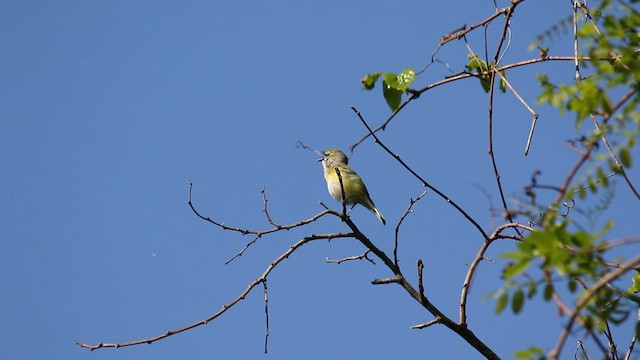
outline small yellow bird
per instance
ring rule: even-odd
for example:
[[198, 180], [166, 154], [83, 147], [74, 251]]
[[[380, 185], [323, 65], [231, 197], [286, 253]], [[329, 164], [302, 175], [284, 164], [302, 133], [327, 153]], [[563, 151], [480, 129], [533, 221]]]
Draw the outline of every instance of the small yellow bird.
[[335, 149], [329, 149], [322, 154], [326, 157], [321, 159], [324, 171], [324, 176], [327, 183], [328, 190], [332, 197], [341, 202], [342, 200], [342, 190], [336, 168], [339, 169], [342, 180], [342, 185], [346, 199], [345, 203], [353, 206], [360, 204], [374, 213], [384, 225], [386, 221], [371, 199], [366, 187], [361, 178], [352, 168], [348, 166], [348, 158], [342, 151]]

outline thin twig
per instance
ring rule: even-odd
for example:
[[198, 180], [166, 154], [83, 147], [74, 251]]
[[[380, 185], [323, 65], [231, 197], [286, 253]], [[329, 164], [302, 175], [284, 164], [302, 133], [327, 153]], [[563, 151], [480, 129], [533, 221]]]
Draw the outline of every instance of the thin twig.
[[496, 72], [496, 73], [511, 91], [532, 116], [532, 121], [526, 144], [525, 146], [524, 155], [527, 156], [529, 151], [537, 120], [539, 115], [534, 111], [508, 81], [505, 76], [503, 76], [501, 72]]
[[405, 219], [409, 214], [413, 212], [413, 205], [425, 196], [427, 192], [425, 191], [417, 197], [415, 199], [411, 198], [408, 207], [400, 218], [395, 228], [395, 238], [393, 254], [394, 258], [394, 262], [398, 267], [398, 256], [399, 234], [399, 230], [401, 225]]
[[[481, 261], [485, 260], [485, 253], [493, 241], [500, 238], [506, 238], [500, 233], [509, 228], [518, 228], [532, 232], [536, 230], [532, 228], [518, 223], [507, 223], [499, 226], [483, 243], [479, 249], [474, 259], [470, 265], [464, 280], [460, 297], [459, 314], [460, 318], [458, 323], [463, 324], [467, 324], [467, 319], [466, 308], [468, 295], [476, 270]], [[518, 241], [522, 239], [517, 236]], [[511, 236], [507, 237], [511, 239]]]
[[511, 11], [514, 6], [525, 0], [513, 0], [511, 6], [501, 9], [493, 14], [487, 18], [469, 27], [459, 31], [453, 32], [449, 34], [445, 35], [440, 38], [440, 44], [443, 45], [455, 39], [460, 39], [468, 33], [472, 31], [481, 26], [485, 26], [496, 18]]
[[454, 201], [425, 180], [400, 158], [400, 156], [392, 152], [385, 144], [381, 142], [377, 135], [373, 131], [361, 114], [355, 107], [351, 107], [361, 121], [373, 137], [376, 143], [381, 146], [384, 150], [400, 163], [403, 167], [422, 183], [423, 186], [428, 188], [433, 191], [439, 196], [450, 204], [470, 222], [482, 235], [485, 240], [488, 236], [477, 222]]
[[[498, 167], [495, 154], [493, 150], [493, 110], [495, 87], [495, 77], [496, 71], [492, 71], [489, 86], [489, 98], [488, 121], [488, 143], [489, 141], [488, 153], [490, 157], [495, 178], [503, 208], [505, 214], [510, 223], [514, 222], [511, 211], [509, 210], [504, 193], [501, 180], [501, 176]], [[516, 232], [521, 235], [519, 229], [515, 228]], [[485, 242], [487, 239], [485, 236]]]
[[440, 320], [442, 319], [436, 318], [433, 319], [427, 322], [420, 324], [411, 326], [410, 328], [413, 329], [423, 329], [432, 325], [440, 323]]
[[[202, 215], [195, 207], [192, 196], [193, 184], [191, 181], [189, 184], [188, 204], [193, 212], [200, 218], [222, 229], [239, 233], [243, 235], [254, 235], [254, 238], [245, 245], [236, 255], [229, 259], [226, 263], [229, 263], [238, 257], [242, 256], [246, 250], [260, 238], [265, 235], [283, 230], [288, 230], [306, 225], [316, 221], [320, 218], [328, 214], [336, 214], [333, 210], [328, 209], [310, 218], [292, 224], [284, 225], [275, 225], [272, 223], [275, 227], [271, 229], [263, 230], [252, 230], [228, 226], [223, 223], [214, 220], [209, 217]], [[264, 192], [263, 194], [263, 199], [267, 200]], [[264, 205], [266, 210], [267, 203], [265, 201]], [[267, 218], [271, 221], [270, 217], [267, 214]]]
[[368, 261], [374, 265], [376, 264], [375, 261], [368, 257], [368, 254], [372, 251], [370, 250], [366, 250], [363, 254], [354, 256], [351, 256], [340, 259], [335, 260], [327, 258], [325, 260], [326, 263], [331, 263], [340, 264], [344, 262], [356, 260], [362, 260], [364, 259]]
[[261, 193], [263, 200], [263, 211], [267, 219], [270, 224], [277, 228], [280, 228], [281, 226], [273, 221], [268, 211], [268, 199], [266, 195], [266, 188], [263, 186]]

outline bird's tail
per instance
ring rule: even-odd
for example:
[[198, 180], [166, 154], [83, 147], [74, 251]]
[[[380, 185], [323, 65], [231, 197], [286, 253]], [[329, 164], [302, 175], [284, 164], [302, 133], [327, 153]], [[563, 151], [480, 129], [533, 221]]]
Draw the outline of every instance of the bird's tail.
[[382, 222], [383, 225], [386, 225], [386, 222], [383, 216], [379, 210], [378, 210], [376, 206], [375, 208], [374, 206], [373, 211], [381, 222]]

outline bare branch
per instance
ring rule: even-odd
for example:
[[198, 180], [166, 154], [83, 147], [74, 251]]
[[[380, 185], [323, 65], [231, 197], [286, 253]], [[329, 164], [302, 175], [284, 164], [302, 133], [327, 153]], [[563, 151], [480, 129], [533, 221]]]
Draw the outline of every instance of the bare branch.
[[268, 348], [269, 326], [269, 320], [268, 299], [268, 294], [267, 281], [265, 277], [265, 280], [262, 282], [264, 290], [264, 294], [265, 314], [265, 339], [264, 350], [265, 354], [268, 353]]
[[379, 145], [396, 160], [408, 171], [421, 182], [423, 186], [429, 188], [450, 204], [468, 220], [482, 235], [485, 239], [488, 237], [480, 225], [469, 215], [455, 202], [425, 180], [400, 158], [400, 156], [394, 153], [385, 145], [380, 140], [365, 120], [359, 111], [355, 107], [351, 107], [363, 124], [374, 138], [375, 142]]
[[510, 90], [527, 110], [531, 114], [532, 118], [531, 128], [528, 137], [527, 142], [525, 146], [524, 155], [528, 155], [535, 127], [538, 117], [538, 115], [527, 103], [513, 87], [507, 79], [503, 76], [501, 72], [496, 72], [496, 73]]
[[404, 220], [409, 214], [413, 212], [413, 205], [421, 199], [426, 195], [426, 191], [425, 191], [414, 199], [412, 198], [410, 199], [410, 203], [398, 222], [395, 228], [395, 239], [393, 255], [394, 257], [394, 262], [398, 267], [398, 253], [397, 255], [399, 240], [399, 231], [400, 227]]
[[410, 328], [413, 329], [422, 329], [430, 326], [436, 324], [440, 323], [440, 320], [442, 320], [438, 318], [434, 318], [434, 319], [424, 323], [416, 325], [411, 326]]
[[[490, 237], [485, 240], [479, 249], [474, 259], [470, 265], [464, 280], [460, 297], [459, 314], [460, 318], [458, 323], [463, 324], [467, 324], [467, 316], [466, 311], [467, 299], [471, 284], [477, 268], [480, 262], [486, 259], [484, 255], [491, 244], [494, 240], [502, 238], [510, 238], [512, 237], [500, 234], [505, 230], [509, 228], [518, 228], [529, 231], [536, 231], [532, 228], [518, 223], [507, 223], [499, 226]], [[522, 239], [519, 237], [513, 237], [519, 240]]]
[[453, 321], [442, 313], [439, 309], [424, 296], [419, 293], [404, 277], [401, 272], [399, 267], [381, 250], [370, 241], [358, 228], [350, 218], [346, 218], [345, 223], [352, 231], [354, 235], [364, 246], [372, 251], [394, 274], [394, 276], [386, 279], [377, 279], [371, 282], [374, 284], [380, 284], [397, 283], [403, 287], [411, 297], [420, 304], [436, 318], [440, 319], [439, 322], [457, 334], [484, 356], [488, 359], [499, 359], [499, 357], [470, 330], [466, 324], [458, 324]]
[[370, 250], [366, 250], [363, 254], [354, 256], [347, 257], [340, 259], [335, 260], [327, 258], [326, 257], [325, 262], [330, 263], [340, 264], [347, 261], [360, 260], [365, 259], [374, 265], [376, 264], [375, 261], [368, 257], [368, 254], [372, 251]]
[[399, 275], [396, 276], [387, 278], [375, 279], [370, 282], [374, 285], [378, 285], [396, 283], [400, 283], [401, 279], [401, 276], [397, 276]]
[[518, 4], [525, 0], [513, 0], [512, 5], [499, 10], [487, 18], [467, 28], [464, 26], [462, 30], [452, 32], [452, 33], [445, 35], [440, 38], [440, 45], [443, 45], [455, 39], [460, 39], [468, 33], [474, 30], [479, 27], [483, 27], [485, 26], [496, 18], [502, 15], [513, 11], [513, 8]]
[[310, 242], [318, 240], [328, 240], [336, 238], [342, 238], [353, 237], [353, 234], [347, 233], [335, 233], [331, 234], [310, 235], [300, 240], [293, 245], [286, 251], [273, 261], [265, 270], [262, 275], [249, 284], [245, 290], [241, 292], [238, 296], [226, 304], [217, 312], [205, 319], [180, 328], [168, 331], [160, 335], [154, 337], [126, 342], [118, 343], [106, 343], [102, 342], [96, 345], [87, 344], [81, 341], [77, 341], [78, 346], [91, 350], [110, 347], [113, 348], [125, 347], [142, 344], [149, 344], [168, 337], [209, 323], [219, 317], [245, 298], [258, 284], [265, 283], [269, 274], [283, 261], [293, 254], [297, 249]]
[[243, 255], [245, 251], [259, 239], [265, 235], [283, 230], [288, 230], [306, 225], [315, 221], [328, 214], [339, 216], [338, 213], [325, 207], [326, 210], [307, 219], [292, 224], [284, 225], [279, 225], [272, 221], [267, 210], [267, 199], [263, 188], [262, 193], [264, 204], [264, 211], [270, 224], [274, 226], [274, 228], [263, 230], [252, 230], [228, 226], [223, 223], [214, 220], [201, 214], [195, 207], [193, 203], [192, 196], [193, 183], [189, 182], [189, 189], [188, 204], [193, 212], [200, 218], [222, 229], [239, 233], [243, 235], [254, 235], [254, 238], [250, 241], [235, 255], [226, 262], [227, 264], [239, 257]]
[[[492, 167], [494, 171], [495, 179], [498, 189], [503, 209], [510, 223], [514, 222], [511, 211], [509, 210], [504, 193], [501, 180], [501, 176], [498, 167], [494, 151], [493, 150], [493, 111], [495, 78], [495, 74], [500, 72], [493, 70], [491, 74], [489, 93], [488, 126], [489, 145], [488, 150], [492, 164]], [[516, 227], [516, 232], [520, 235], [519, 231]], [[485, 241], [488, 239], [485, 236]]]
[[417, 273], [418, 281], [418, 289], [419, 293], [422, 298], [425, 298], [425, 293], [424, 289], [423, 276], [424, 265], [421, 259], [419, 259], [417, 265], [418, 275]]
[[268, 211], [268, 199], [266, 195], [266, 188], [263, 186], [261, 193], [263, 200], [264, 205], [263, 207], [263, 211], [267, 219], [270, 224], [277, 228], [280, 228], [281, 226], [273, 221]]

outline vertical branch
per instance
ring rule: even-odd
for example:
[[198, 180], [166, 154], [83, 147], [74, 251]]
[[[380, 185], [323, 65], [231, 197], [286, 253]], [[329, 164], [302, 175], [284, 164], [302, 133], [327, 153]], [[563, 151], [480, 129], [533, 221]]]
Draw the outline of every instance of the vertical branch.
[[467, 299], [473, 276], [479, 263], [484, 259], [484, 254], [494, 239], [485, 239], [476, 256], [472, 262], [466, 275], [464, 281], [461, 294], [459, 309], [459, 324], [466, 324], [467, 320], [466, 311]]
[[[502, 186], [501, 177], [497, 164], [493, 147], [493, 107], [494, 101], [493, 101], [495, 90], [495, 77], [496, 71], [492, 69], [491, 74], [489, 94], [488, 125], [489, 145], [488, 152], [491, 159], [492, 165], [496, 180], [503, 208], [504, 211], [510, 223], [514, 222], [511, 212], [508, 207]], [[516, 231], [520, 236], [520, 231], [516, 227]]]
[[579, 0], [572, 0], [573, 10], [573, 44], [575, 71], [575, 76], [576, 82], [579, 82], [581, 79], [579, 64], [578, 53], [578, 38], [577, 31], [578, 33], [577, 24], [577, 12]]
[[425, 297], [423, 279], [423, 271], [424, 267], [423, 262], [420, 258], [417, 263], [418, 275], [418, 288], [420, 296], [424, 299]]
[[497, 71], [495, 73], [499, 76], [501, 80], [512, 92], [520, 102], [527, 110], [532, 116], [532, 121], [530, 130], [527, 141], [525, 146], [524, 155], [527, 156], [529, 151], [533, 135], [538, 117], [538, 115], [527, 103], [513, 87], [502, 74], [501, 72]]
[[266, 355], [268, 351], [269, 324], [269, 320], [268, 301], [268, 295], [267, 280], [266, 278], [262, 281], [264, 292], [265, 313], [265, 317], [266, 321], [265, 324], [266, 328], [265, 332], [265, 336], [264, 351]]
[[424, 192], [414, 199], [412, 197], [410, 200], [410, 204], [401, 217], [395, 229], [395, 240], [393, 253], [395, 266], [398, 266], [398, 257], [397, 252], [398, 254], [399, 238], [399, 231], [400, 227], [404, 220], [409, 214], [413, 212], [412, 208], [414, 204], [427, 194], [425, 190]]
[[341, 190], [341, 195], [342, 197], [341, 202], [342, 206], [343, 220], [347, 216], [346, 207], [346, 198], [345, 191], [343, 183], [343, 179], [340, 171], [338, 167], [336, 167], [335, 170], [336, 173], [338, 178]]

